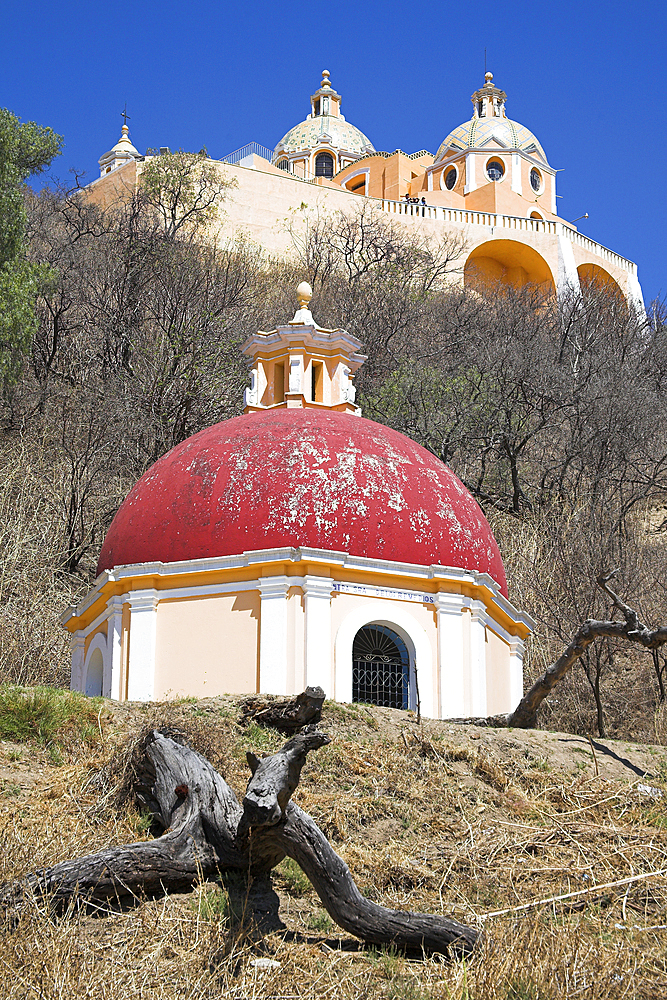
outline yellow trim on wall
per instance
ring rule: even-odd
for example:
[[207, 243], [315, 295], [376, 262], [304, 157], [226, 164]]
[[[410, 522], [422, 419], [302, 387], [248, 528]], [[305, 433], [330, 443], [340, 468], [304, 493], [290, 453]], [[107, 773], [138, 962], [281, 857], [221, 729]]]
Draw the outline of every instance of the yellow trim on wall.
[[[496, 622], [509, 633], [525, 640], [531, 630], [523, 622], [514, 620], [495, 600], [492, 590], [483, 584], [477, 584], [465, 579], [417, 576], [410, 573], [407, 567], [405, 572], [378, 570], [371, 566], [365, 569], [318, 561], [312, 557], [296, 561], [276, 561], [268, 560], [241, 567], [216, 570], [186, 571], [182, 573], [163, 575], [152, 573], [143, 575], [139, 573], [119, 580], [107, 581], [101, 588], [95, 600], [79, 615], [73, 615], [65, 624], [70, 632], [84, 629], [102, 613], [111, 597], [126, 595], [138, 590], [153, 589], [159, 593], [176, 590], [252, 583], [262, 578], [277, 576], [300, 578], [312, 576], [348, 583], [400, 591], [410, 591], [432, 596], [438, 593], [460, 594], [472, 600], [482, 602]], [[174, 597], [163, 597], [165, 601], [191, 601], [204, 600], [212, 594], [191, 594]]]

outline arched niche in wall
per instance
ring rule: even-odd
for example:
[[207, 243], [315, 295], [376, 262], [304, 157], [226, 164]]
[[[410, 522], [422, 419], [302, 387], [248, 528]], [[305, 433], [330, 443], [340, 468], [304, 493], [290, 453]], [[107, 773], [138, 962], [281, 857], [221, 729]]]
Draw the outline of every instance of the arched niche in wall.
[[546, 292], [555, 292], [555, 284], [551, 270], [545, 259], [533, 248], [523, 243], [513, 240], [490, 240], [476, 247], [467, 258], [464, 269], [465, 284], [483, 293], [501, 284], [519, 288], [532, 284], [539, 286]]
[[344, 184], [346, 190], [356, 194], [364, 195], [368, 195], [368, 188], [370, 173], [370, 169], [367, 167], [354, 172], [347, 177]]
[[102, 696], [103, 689], [104, 662], [100, 648], [96, 648], [88, 661], [86, 673], [85, 694], [92, 697], [97, 696]]
[[84, 691], [86, 695], [92, 697], [104, 695], [105, 663], [107, 646], [106, 637], [102, 634], [96, 634], [91, 642], [86, 654], [84, 672]]

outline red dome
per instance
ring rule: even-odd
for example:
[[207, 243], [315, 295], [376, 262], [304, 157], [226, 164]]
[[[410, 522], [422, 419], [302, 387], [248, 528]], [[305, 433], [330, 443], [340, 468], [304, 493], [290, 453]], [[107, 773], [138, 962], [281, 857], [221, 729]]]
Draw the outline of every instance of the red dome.
[[245, 551], [300, 546], [345, 552], [357, 556], [424, 565], [436, 564], [488, 572], [507, 594], [505, 575], [497, 543], [480, 508], [454, 473], [425, 449], [403, 435], [373, 421], [330, 410], [276, 408], [226, 420], [195, 435], [168, 452], [144, 474], [118, 510], [102, 548], [97, 573], [115, 566], [157, 561], [168, 562], [240, 554]]

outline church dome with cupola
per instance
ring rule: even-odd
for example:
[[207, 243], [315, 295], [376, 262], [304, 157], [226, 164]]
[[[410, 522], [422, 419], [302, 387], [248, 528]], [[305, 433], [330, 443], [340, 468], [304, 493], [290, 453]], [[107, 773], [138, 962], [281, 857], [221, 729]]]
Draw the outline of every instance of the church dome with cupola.
[[129, 129], [127, 125], [127, 118], [129, 117], [126, 112], [123, 112], [124, 123], [121, 132], [121, 136], [117, 143], [107, 152], [102, 155], [98, 161], [100, 168], [101, 176], [107, 174], [131, 161], [137, 161], [140, 157], [140, 153], [134, 146], [129, 137]]
[[339, 117], [321, 115], [315, 118], [311, 117], [293, 127], [276, 146], [276, 154], [301, 152], [323, 144], [357, 153], [359, 157], [375, 150], [369, 139], [356, 127]]
[[120, 507], [102, 546], [95, 589], [62, 619], [72, 636], [72, 687], [88, 694], [135, 700], [242, 693], [296, 694], [309, 685], [322, 687], [328, 698], [418, 710], [426, 717], [486, 716], [513, 710], [522, 695], [522, 645], [533, 623], [510, 603], [500, 551], [481, 509], [456, 475], [426, 449], [397, 431], [361, 417], [352, 378], [364, 361], [360, 340], [345, 331], [319, 328], [310, 311], [311, 286], [304, 282], [297, 288], [299, 307], [290, 324], [251, 336], [241, 348], [251, 364], [251, 383], [245, 394], [245, 414], [207, 428], [171, 450], [145, 473]]
[[521, 150], [538, 157], [547, 164], [547, 158], [543, 148], [533, 133], [523, 125], [506, 117], [505, 108], [507, 94], [493, 85], [493, 74], [489, 72], [486, 76], [484, 85], [470, 97], [473, 104], [473, 115], [470, 120], [460, 125], [447, 135], [439, 147], [435, 159], [436, 163], [466, 149], [496, 146], [501, 148]]
[[314, 177], [331, 178], [338, 172], [361, 157], [374, 152], [374, 148], [367, 136], [357, 128], [345, 120], [340, 110], [341, 96], [331, 87], [328, 70], [323, 70], [321, 86], [311, 97], [311, 112], [305, 120], [292, 128], [280, 141], [274, 149], [273, 163], [285, 171], [307, 179]]
[[454, 473], [432, 454], [402, 434], [372, 421], [322, 407], [302, 409], [276, 406], [220, 423], [203, 431], [171, 450], [142, 477], [118, 511], [103, 546], [97, 573], [121, 565], [225, 557], [249, 550], [306, 547], [374, 559], [416, 564], [449, 566], [489, 574], [506, 595], [505, 574], [497, 544], [481, 509]]
[[486, 146], [494, 143], [509, 149], [521, 149], [535, 154], [546, 162], [546, 155], [540, 143], [531, 131], [519, 123], [507, 118], [495, 118], [487, 119], [475, 117], [464, 123], [452, 131], [441, 144], [436, 155], [436, 163], [454, 151]]

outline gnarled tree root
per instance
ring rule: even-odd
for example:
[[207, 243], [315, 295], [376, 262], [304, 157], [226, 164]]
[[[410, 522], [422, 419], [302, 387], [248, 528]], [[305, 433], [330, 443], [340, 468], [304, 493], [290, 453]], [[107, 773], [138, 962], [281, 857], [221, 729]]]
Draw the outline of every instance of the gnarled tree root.
[[229, 869], [254, 873], [268, 872], [286, 856], [293, 858], [308, 876], [328, 913], [339, 926], [367, 943], [391, 945], [402, 949], [461, 954], [472, 951], [479, 932], [448, 917], [395, 910], [376, 905], [361, 895], [348, 869], [310, 816], [290, 801], [309, 751], [330, 742], [327, 736], [317, 731], [307, 731], [290, 739], [278, 753], [262, 760], [247, 754], [252, 773], [241, 808], [233, 791], [208, 761], [194, 751], [155, 731], [145, 748], [145, 772], [137, 794], [165, 832], [157, 839], [109, 849], [77, 859], [63, 862], [0, 888], [0, 905], [10, 914], [19, 914], [26, 895], [45, 895], [59, 909], [80, 901], [92, 904], [190, 889], [203, 879], [217, 880]]

